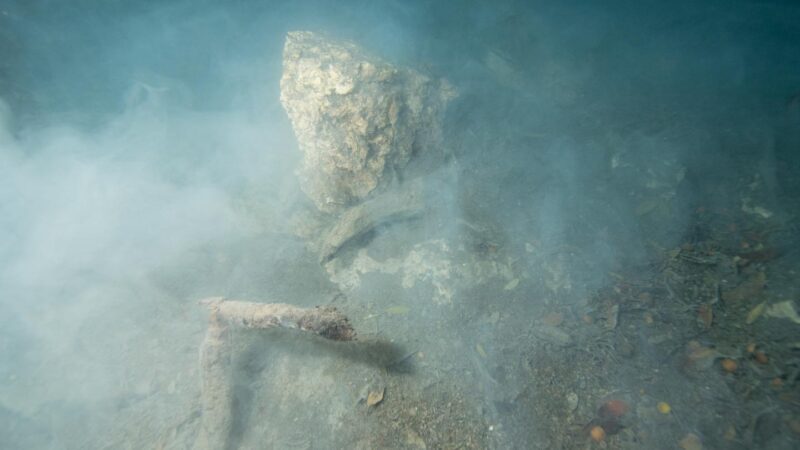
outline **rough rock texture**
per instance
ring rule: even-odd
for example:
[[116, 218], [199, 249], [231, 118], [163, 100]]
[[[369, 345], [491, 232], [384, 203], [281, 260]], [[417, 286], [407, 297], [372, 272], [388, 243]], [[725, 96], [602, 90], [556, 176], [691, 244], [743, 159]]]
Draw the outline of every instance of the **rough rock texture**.
[[322, 212], [339, 212], [366, 199], [375, 190], [387, 185], [407, 164], [413, 155], [439, 151], [443, 110], [448, 102], [455, 97], [455, 90], [445, 81], [434, 80], [414, 70], [396, 67], [366, 52], [351, 42], [333, 41], [310, 32], [289, 32], [285, 43], [281, 84], [281, 101], [288, 114], [304, 158], [299, 174], [302, 188]]

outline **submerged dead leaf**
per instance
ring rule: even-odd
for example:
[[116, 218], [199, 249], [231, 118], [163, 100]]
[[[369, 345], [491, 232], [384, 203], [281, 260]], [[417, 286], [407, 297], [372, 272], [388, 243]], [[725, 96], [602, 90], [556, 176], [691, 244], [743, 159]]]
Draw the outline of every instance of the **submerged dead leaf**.
[[652, 212], [660, 206], [661, 200], [659, 199], [647, 199], [638, 204], [634, 213], [638, 216], [643, 216], [648, 214]]
[[520, 281], [519, 278], [515, 278], [510, 281], [504, 286], [504, 290], [512, 290], [516, 288]]
[[606, 312], [606, 328], [610, 329], [614, 329], [618, 326], [619, 310], [619, 304], [615, 304], [610, 306]]
[[416, 431], [409, 429], [406, 433], [406, 443], [413, 447], [420, 449], [427, 449], [426, 443], [422, 438]]
[[407, 314], [410, 310], [411, 309], [407, 306], [394, 306], [387, 308], [387, 312], [394, 315], [403, 315]]
[[367, 405], [371, 407], [378, 404], [383, 401], [385, 389], [383, 387], [376, 390], [369, 392], [367, 399]]
[[696, 435], [692, 433], [688, 433], [684, 438], [679, 441], [679, 446], [684, 450], [702, 450], [703, 447], [700, 438]]
[[766, 275], [763, 271], [761, 271], [754, 274], [735, 288], [724, 292], [722, 297], [726, 301], [734, 302], [747, 301], [759, 297], [762, 292], [767, 280]]
[[800, 418], [791, 418], [793, 419], [789, 419], [787, 423], [789, 427], [795, 434], [800, 435]]
[[629, 406], [625, 401], [617, 399], [611, 399], [602, 404], [598, 409], [595, 417], [585, 428], [596, 441], [600, 441], [607, 435], [613, 435], [619, 432], [624, 427], [621, 421], [622, 417], [629, 411]]
[[560, 346], [565, 347], [572, 344], [572, 337], [567, 333], [556, 327], [546, 325], [542, 324], [542, 325], [534, 327], [533, 332], [534, 335], [539, 338]]
[[598, 416], [602, 418], [618, 418], [624, 415], [629, 410], [629, 406], [625, 401], [617, 399], [612, 399], [604, 403], [598, 410]]
[[560, 325], [563, 321], [563, 314], [557, 312], [555, 313], [550, 313], [543, 317], [542, 322], [548, 325], [556, 327]]
[[711, 368], [716, 358], [720, 356], [718, 352], [712, 348], [703, 346], [703, 345], [696, 341], [690, 341], [687, 348], [686, 358], [684, 362], [684, 368], [688, 369], [703, 370], [707, 370]]
[[777, 303], [772, 305], [766, 310], [765, 315], [768, 317], [788, 319], [796, 324], [800, 324], [800, 318], [794, 306], [793, 301], [790, 300]]
[[768, 248], [755, 251], [743, 253], [739, 253], [737, 256], [741, 258], [747, 262], [766, 262], [781, 256], [780, 250], [775, 248]]
[[765, 308], [766, 302], [762, 302], [754, 307], [748, 314], [746, 318], [746, 324], [751, 324], [759, 318], [763, 312]]
[[698, 319], [702, 325], [705, 329], [709, 329], [713, 322], [713, 310], [712, 305], [708, 304], [700, 306], [698, 310]]

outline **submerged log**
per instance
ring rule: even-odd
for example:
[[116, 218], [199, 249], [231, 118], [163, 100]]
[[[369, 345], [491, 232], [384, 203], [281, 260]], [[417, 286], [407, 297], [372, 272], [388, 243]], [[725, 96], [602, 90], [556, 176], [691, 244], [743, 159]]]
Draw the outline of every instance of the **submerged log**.
[[320, 262], [325, 263], [333, 259], [340, 250], [347, 244], [370, 232], [377, 227], [414, 218], [423, 214], [425, 205], [422, 181], [417, 180], [395, 190], [383, 194], [366, 202], [347, 210], [336, 223], [323, 233], [323, 237], [320, 247]]
[[278, 327], [295, 329], [316, 334], [325, 338], [338, 341], [349, 341], [355, 339], [355, 333], [347, 318], [333, 307], [327, 306], [311, 308], [302, 308], [287, 304], [277, 303], [266, 304], [232, 300], [217, 297], [202, 300], [198, 303], [207, 307], [210, 312], [209, 325], [201, 349], [200, 359], [202, 416], [200, 430], [193, 447], [198, 450], [223, 449], [227, 447], [233, 423], [232, 386], [230, 381], [231, 359], [229, 328], [260, 329]]

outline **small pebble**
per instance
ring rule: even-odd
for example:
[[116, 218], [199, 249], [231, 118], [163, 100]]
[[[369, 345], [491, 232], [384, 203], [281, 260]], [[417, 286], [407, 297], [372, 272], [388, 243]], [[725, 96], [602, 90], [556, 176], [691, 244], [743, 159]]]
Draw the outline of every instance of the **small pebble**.
[[566, 399], [568, 410], [571, 412], [577, 409], [579, 400], [577, 394], [573, 392], [571, 392], [567, 394]]
[[663, 414], [669, 414], [671, 411], [671, 407], [668, 403], [664, 402], [658, 402], [657, 407], [658, 411]]

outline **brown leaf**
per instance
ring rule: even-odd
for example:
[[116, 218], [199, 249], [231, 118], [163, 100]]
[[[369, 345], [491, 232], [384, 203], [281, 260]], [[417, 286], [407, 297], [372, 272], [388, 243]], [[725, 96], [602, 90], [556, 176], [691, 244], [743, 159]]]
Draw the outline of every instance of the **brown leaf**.
[[381, 403], [384, 397], [385, 388], [380, 388], [369, 392], [367, 399], [367, 405], [371, 407]]
[[598, 412], [598, 416], [601, 418], [618, 418], [622, 416], [629, 410], [629, 406], [625, 401], [616, 399], [606, 401], [599, 409]]
[[767, 302], [762, 302], [750, 310], [746, 318], [746, 324], [751, 324], [760, 317], [764, 310]]
[[769, 248], [750, 252], [743, 253], [739, 253], [738, 256], [750, 262], [766, 262], [781, 256], [780, 250], [775, 248]]
[[700, 306], [698, 310], [698, 318], [701, 323], [705, 329], [709, 329], [711, 327], [713, 320], [713, 310], [712, 305], [708, 304]]
[[703, 346], [703, 345], [696, 341], [690, 341], [687, 347], [686, 357], [684, 361], [684, 369], [701, 370], [706, 370], [711, 368], [715, 359], [720, 356], [718, 352], [712, 348]]
[[692, 433], [688, 433], [679, 443], [679, 446], [684, 450], [702, 450], [703, 447], [700, 438], [696, 435]]
[[560, 325], [563, 321], [563, 314], [558, 312], [554, 312], [556, 313], [551, 313], [547, 315], [542, 319], [545, 324], [556, 327]]
[[726, 301], [734, 302], [747, 301], [759, 297], [762, 292], [767, 280], [764, 272], [761, 271], [754, 274], [735, 288], [724, 292], [722, 297]]

